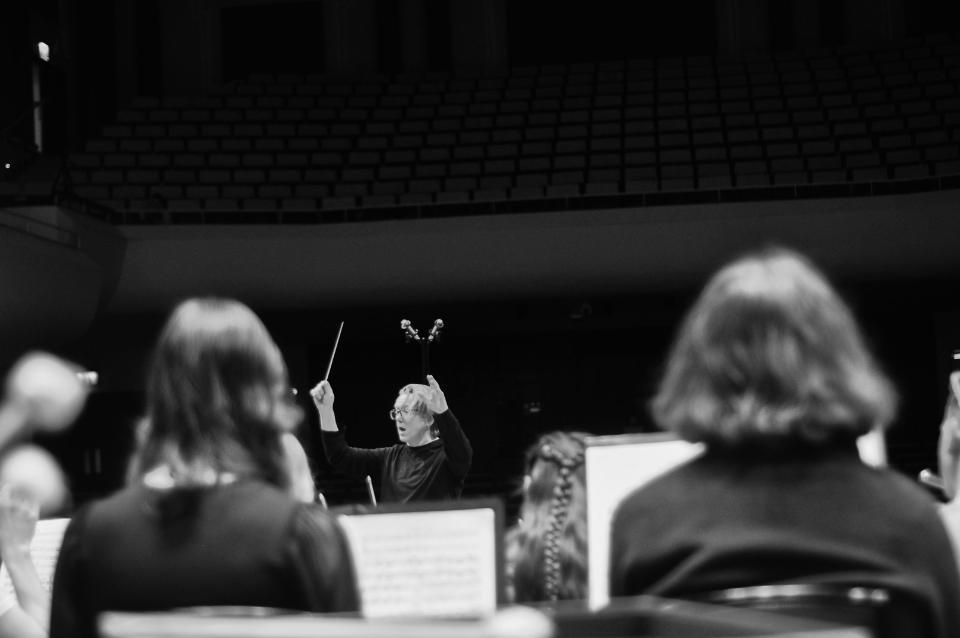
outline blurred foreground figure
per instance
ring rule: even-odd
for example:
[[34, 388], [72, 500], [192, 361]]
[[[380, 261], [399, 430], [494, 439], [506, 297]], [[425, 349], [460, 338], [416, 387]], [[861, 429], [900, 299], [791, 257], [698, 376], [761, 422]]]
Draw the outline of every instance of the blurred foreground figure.
[[520, 519], [516, 527], [509, 532], [507, 545], [508, 571], [511, 577], [512, 595], [515, 602], [529, 602], [585, 599], [587, 595], [587, 532], [584, 458], [586, 434], [577, 432], [553, 432], [543, 436], [527, 450]]
[[614, 517], [611, 542], [610, 595], [649, 594], [683, 598], [729, 588], [779, 583], [882, 586], [909, 601], [919, 610], [916, 636], [960, 637], [960, 585], [951, 545], [930, 496], [911, 480], [889, 470], [870, 467], [859, 460], [856, 438], [891, 421], [895, 408], [895, 392], [868, 352], [851, 312], [817, 270], [798, 254], [775, 249], [746, 257], [722, 269], [712, 278], [682, 325], [652, 407], [658, 424], [687, 440], [706, 444], [706, 453], [634, 492], [621, 503]]
[[[48, 452], [27, 444], [6, 453], [0, 466], [0, 559], [9, 577], [14, 592], [0, 587], [0, 638], [25, 638], [46, 636], [49, 622], [50, 595], [39, 577], [30, 549], [41, 510], [48, 516], [69, 509], [70, 498], [63, 471]], [[78, 367], [48, 353], [32, 352], [20, 358], [6, 376], [3, 401], [0, 405], [0, 452], [16, 440], [34, 431], [58, 432], [71, 425], [82, 410], [89, 392], [89, 384], [80, 380]]]
[[943, 491], [948, 501], [940, 510], [954, 545], [955, 552], [958, 552], [958, 573], [960, 573], [960, 499], [957, 499], [957, 489], [960, 482], [960, 372], [953, 372], [950, 377], [947, 403], [941, 425], [938, 447], [939, 471], [943, 486]]
[[131, 467], [129, 486], [113, 496], [77, 510], [66, 532], [56, 569], [51, 612], [51, 637], [94, 638], [98, 613], [107, 610], [146, 611], [195, 606], [251, 605], [320, 612], [354, 611], [360, 604], [348, 545], [335, 519], [309, 510], [290, 495], [290, 473], [281, 438], [293, 426], [286, 367], [280, 352], [257, 315], [237, 301], [205, 298], [185, 301], [174, 310], [159, 338], [148, 373], [145, 417]]
[[59, 516], [67, 516], [71, 508], [72, 499], [65, 474], [51, 454], [42, 448], [32, 445], [20, 445], [10, 450], [0, 458], [0, 485], [12, 485], [24, 491], [39, 506], [39, 517], [42, 519]]
[[35, 352], [23, 356], [12, 368], [6, 378], [4, 399], [0, 409], [0, 449], [4, 448], [17, 436], [33, 429], [50, 432], [60, 431], [72, 424], [82, 410], [89, 392], [89, 385], [79, 379], [80, 368], [47, 353]]
[[38, 506], [27, 492], [8, 484], [0, 486], [0, 558], [10, 577], [14, 590], [13, 597], [4, 589], [0, 589], [0, 638], [46, 637], [49, 622], [50, 594], [43, 586], [32, 559], [30, 547], [36, 528], [38, 516]]
[[294, 434], [287, 432], [282, 435], [282, 442], [290, 476], [290, 493], [296, 500], [306, 503], [314, 503], [316, 496], [316, 485], [309, 465], [309, 461], [302, 445]]

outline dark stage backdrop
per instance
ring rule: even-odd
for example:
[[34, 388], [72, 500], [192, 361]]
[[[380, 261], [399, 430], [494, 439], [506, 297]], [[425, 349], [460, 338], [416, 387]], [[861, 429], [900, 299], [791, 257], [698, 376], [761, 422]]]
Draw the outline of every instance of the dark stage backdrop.
[[[313, 309], [262, 314], [284, 352], [306, 419], [298, 433], [314, 463], [320, 485], [331, 501], [361, 500], [364, 487], [331, 472], [322, 456], [317, 420], [307, 392], [323, 375], [340, 319], [346, 322], [331, 376], [339, 421], [351, 443], [361, 446], [391, 446], [397, 438], [387, 413], [401, 385], [421, 380], [420, 346], [404, 342], [399, 322], [405, 318], [424, 333], [439, 316], [446, 324], [440, 341], [431, 348], [430, 366], [474, 445], [475, 459], [467, 494], [499, 494], [510, 498], [520, 473], [523, 450], [540, 434], [555, 429], [574, 429], [603, 434], [653, 430], [647, 409], [677, 325], [699, 291], [689, 289], [635, 297], [575, 298], [530, 302], [518, 300], [472, 305], [389, 305], [319, 312]], [[892, 465], [910, 476], [935, 464], [935, 449], [950, 351], [960, 346], [960, 330], [949, 293], [958, 283], [900, 281], [881, 286], [841, 285], [881, 362], [901, 391], [901, 414], [888, 436]], [[46, 442], [62, 457], [74, 478], [79, 500], [102, 495], [120, 486], [134, 426], [143, 404], [140, 390], [149, 347], [165, 317], [157, 315], [139, 315], [102, 321], [67, 353], [101, 373], [102, 384], [72, 434]], [[95, 467], [94, 448], [100, 448], [99, 467]]]

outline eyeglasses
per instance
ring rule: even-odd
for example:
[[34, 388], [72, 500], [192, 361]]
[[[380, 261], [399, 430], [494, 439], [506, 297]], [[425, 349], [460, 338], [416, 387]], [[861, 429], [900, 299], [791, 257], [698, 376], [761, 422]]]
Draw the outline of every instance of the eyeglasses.
[[408, 408], [403, 408], [399, 409], [395, 408], [391, 408], [389, 412], [390, 419], [395, 421], [398, 417], [402, 416], [405, 420], [411, 413], [411, 410]]

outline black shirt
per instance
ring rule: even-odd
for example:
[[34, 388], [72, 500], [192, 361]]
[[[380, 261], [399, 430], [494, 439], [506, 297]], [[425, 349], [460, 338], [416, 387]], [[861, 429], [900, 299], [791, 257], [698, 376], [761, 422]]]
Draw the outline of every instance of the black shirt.
[[50, 637], [95, 638], [97, 615], [103, 611], [150, 611], [192, 606], [249, 605], [319, 612], [358, 611], [359, 599], [349, 547], [337, 522], [325, 513], [311, 511], [277, 488], [255, 480], [241, 480], [231, 484], [200, 488], [150, 489], [141, 484], [132, 485], [105, 500], [93, 503], [79, 510], [67, 528], [56, 568], [51, 607]]
[[852, 444], [849, 449], [807, 450], [796, 455], [746, 456], [711, 451], [634, 491], [622, 501], [613, 519], [610, 554], [610, 592], [613, 597], [641, 594], [682, 598], [728, 588], [779, 583], [794, 583], [883, 586], [913, 598], [926, 608], [938, 638], [960, 637], [960, 585], [949, 540], [928, 493], [892, 470], [871, 468], [860, 461]]
[[342, 432], [321, 431], [327, 459], [334, 468], [360, 480], [366, 475], [379, 475], [381, 479], [380, 501], [386, 503], [399, 503], [411, 501], [452, 499], [459, 497], [472, 459], [472, 449], [455, 416], [448, 410], [433, 417], [439, 431], [439, 438], [422, 446], [414, 447], [401, 443], [388, 447], [368, 449], [350, 447], [346, 442]]

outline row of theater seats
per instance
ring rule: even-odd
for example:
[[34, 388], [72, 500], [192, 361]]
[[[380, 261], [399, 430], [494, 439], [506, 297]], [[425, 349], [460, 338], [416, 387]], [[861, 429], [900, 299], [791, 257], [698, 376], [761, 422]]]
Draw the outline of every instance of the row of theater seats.
[[707, 57], [521, 68], [499, 77], [426, 76], [369, 79], [351, 84], [307, 76], [256, 76], [203, 99], [139, 98], [81, 152], [70, 157], [70, 179], [74, 193], [122, 212], [304, 211], [397, 207], [656, 193], [690, 193], [767, 187], [928, 180], [936, 188], [940, 177], [960, 174], [960, 43], [944, 36], [868, 51], [844, 50], [734, 62]]

